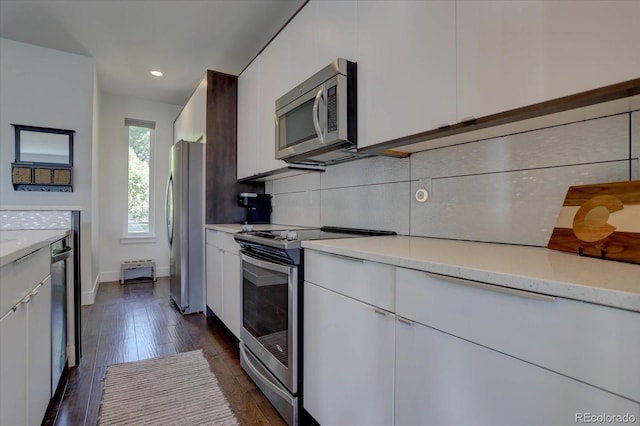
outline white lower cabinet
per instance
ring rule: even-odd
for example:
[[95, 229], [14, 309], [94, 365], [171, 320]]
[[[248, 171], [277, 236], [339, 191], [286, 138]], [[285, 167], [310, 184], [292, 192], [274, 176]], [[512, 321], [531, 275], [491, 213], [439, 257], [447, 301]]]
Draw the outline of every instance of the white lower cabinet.
[[303, 406], [322, 426], [341, 425], [472, 425], [476, 426], [545, 425], [553, 426], [595, 422], [602, 416], [600, 423], [633, 422], [640, 420], [640, 313], [404, 268], [306, 249], [305, 254], [304, 315], [304, 357]]
[[51, 278], [47, 277], [30, 290], [28, 294], [16, 308], [0, 321], [0, 425], [40, 425], [44, 417], [51, 395]]
[[343, 425], [391, 425], [393, 421], [393, 407], [395, 336], [395, 316], [388, 312], [305, 281], [304, 288], [304, 352], [303, 406], [322, 426]]
[[238, 339], [240, 336], [240, 323], [241, 311], [240, 302], [241, 268], [240, 264], [239, 247], [233, 239], [233, 235], [221, 231], [207, 230], [206, 235], [207, 240], [206, 247], [206, 297], [207, 305]]
[[223, 252], [222, 269], [223, 297], [223, 315], [222, 320], [238, 339], [240, 337], [241, 315], [240, 296], [241, 276], [240, 267], [240, 256], [229, 252]]
[[577, 418], [585, 413], [631, 415], [638, 419], [638, 404], [578, 381], [484, 347], [417, 323], [408, 324], [398, 320], [396, 332], [395, 425], [436, 425], [440, 426], [455, 425], [499, 426], [524, 425], [566, 425], [578, 423]]
[[221, 317], [223, 306], [223, 295], [222, 266], [224, 253], [223, 250], [211, 244], [207, 243], [206, 246], [206, 305], [219, 317]]
[[27, 390], [26, 375], [28, 362], [27, 349], [27, 305], [19, 305], [15, 311], [0, 321], [0, 425], [27, 425], [27, 403], [26, 394]]
[[51, 385], [51, 316], [52, 294], [51, 278], [47, 277], [43, 282], [41, 287], [33, 292], [30, 300], [27, 305], [28, 311], [28, 325], [27, 329], [29, 358], [28, 379], [28, 421], [30, 425], [40, 425], [45, 415], [48, 404], [52, 394]]

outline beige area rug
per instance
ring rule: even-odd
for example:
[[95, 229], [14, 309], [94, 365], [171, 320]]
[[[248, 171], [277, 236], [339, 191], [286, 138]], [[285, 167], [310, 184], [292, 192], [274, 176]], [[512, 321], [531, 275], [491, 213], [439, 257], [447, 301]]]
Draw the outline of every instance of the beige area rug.
[[102, 426], [126, 425], [179, 426], [211, 425], [222, 426], [239, 424], [219, 386], [215, 375], [210, 371], [209, 366], [201, 350], [180, 354], [108, 366], [104, 381], [104, 387], [98, 424]]

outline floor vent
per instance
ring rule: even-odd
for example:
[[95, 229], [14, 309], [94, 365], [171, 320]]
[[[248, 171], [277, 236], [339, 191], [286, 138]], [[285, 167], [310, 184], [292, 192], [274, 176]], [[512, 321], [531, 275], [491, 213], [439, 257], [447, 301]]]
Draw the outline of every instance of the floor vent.
[[121, 273], [120, 284], [124, 284], [125, 281], [134, 282], [145, 282], [150, 281], [157, 282], [155, 263], [155, 260], [146, 259], [148, 260], [126, 260], [121, 263]]

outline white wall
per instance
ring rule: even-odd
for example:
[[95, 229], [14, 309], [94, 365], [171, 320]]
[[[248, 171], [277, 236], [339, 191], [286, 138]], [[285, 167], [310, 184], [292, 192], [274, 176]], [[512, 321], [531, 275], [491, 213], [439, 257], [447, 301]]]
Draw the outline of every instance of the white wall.
[[[273, 223], [306, 226], [335, 226], [390, 230], [406, 235], [541, 246], [546, 246], [569, 186], [583, 184], [640, 179], [640, 112], [633, 112], [472, 142], [415, 153], [408, 159], [377, 157], [328, 167], [326, 173], [312, 173], [274, 180], [267, 183], [266, 190], [274, 196]], [[431, 188], [431, 201], [419, 204], [413, 196], [419, 187]]]
[[[95, 68], [92, 58], [26, 44], [0, 38], [0, 209], [20, 206], [26, 210], [30, 207], [45, 206], [51, 208], [71, 206], [81, 209], [81, 264], [83, 303], [92, 303], [93, 299], [85, 302], [84, 293], [91, 292], [97, 273], [92, 267], [92, 190], [93, 180], [92, 159]], [[14, 191], [11, 182], [11, 162], [15, 161], [14, 130], [11, 123], [74, 130], [74, 151], [73, 192], [68, 193], [50, 192], [51, 193]]]
[[[158, 276], [167, 276], [169, 272], [169, 248], [165, 228], [165, 194], [169, 168], [169, 153], [173, 140], [173, 123], [182, 108], [181, 106], [158, 103], [103, 93], [101, 97], [100, 110], [99, 174], [100, 248], [100, 282], [120, 280], [120, 265], [123, 260], [136, 259], [155, 259]], [[128, 146], [124, 122], [125, 117], [156, 122], [155, 145], [152, 152], [154, 167], [152, 171], [155, 188], [155, 220], [155, 241], [135, 244], [121, 242], [123, 231], [123, 222], [126, 216], [127, 190], [127, 164]]]

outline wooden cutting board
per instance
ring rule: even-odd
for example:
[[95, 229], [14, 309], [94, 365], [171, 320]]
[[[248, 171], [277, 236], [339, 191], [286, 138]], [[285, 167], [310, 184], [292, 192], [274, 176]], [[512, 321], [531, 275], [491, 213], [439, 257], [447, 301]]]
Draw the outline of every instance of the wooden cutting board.
[[572, 252], [577, 254], [627, 262], [640, 263], [640, 181], [621, 182], [576, 186], [569, 188], [548, 245], [550, 249]]

